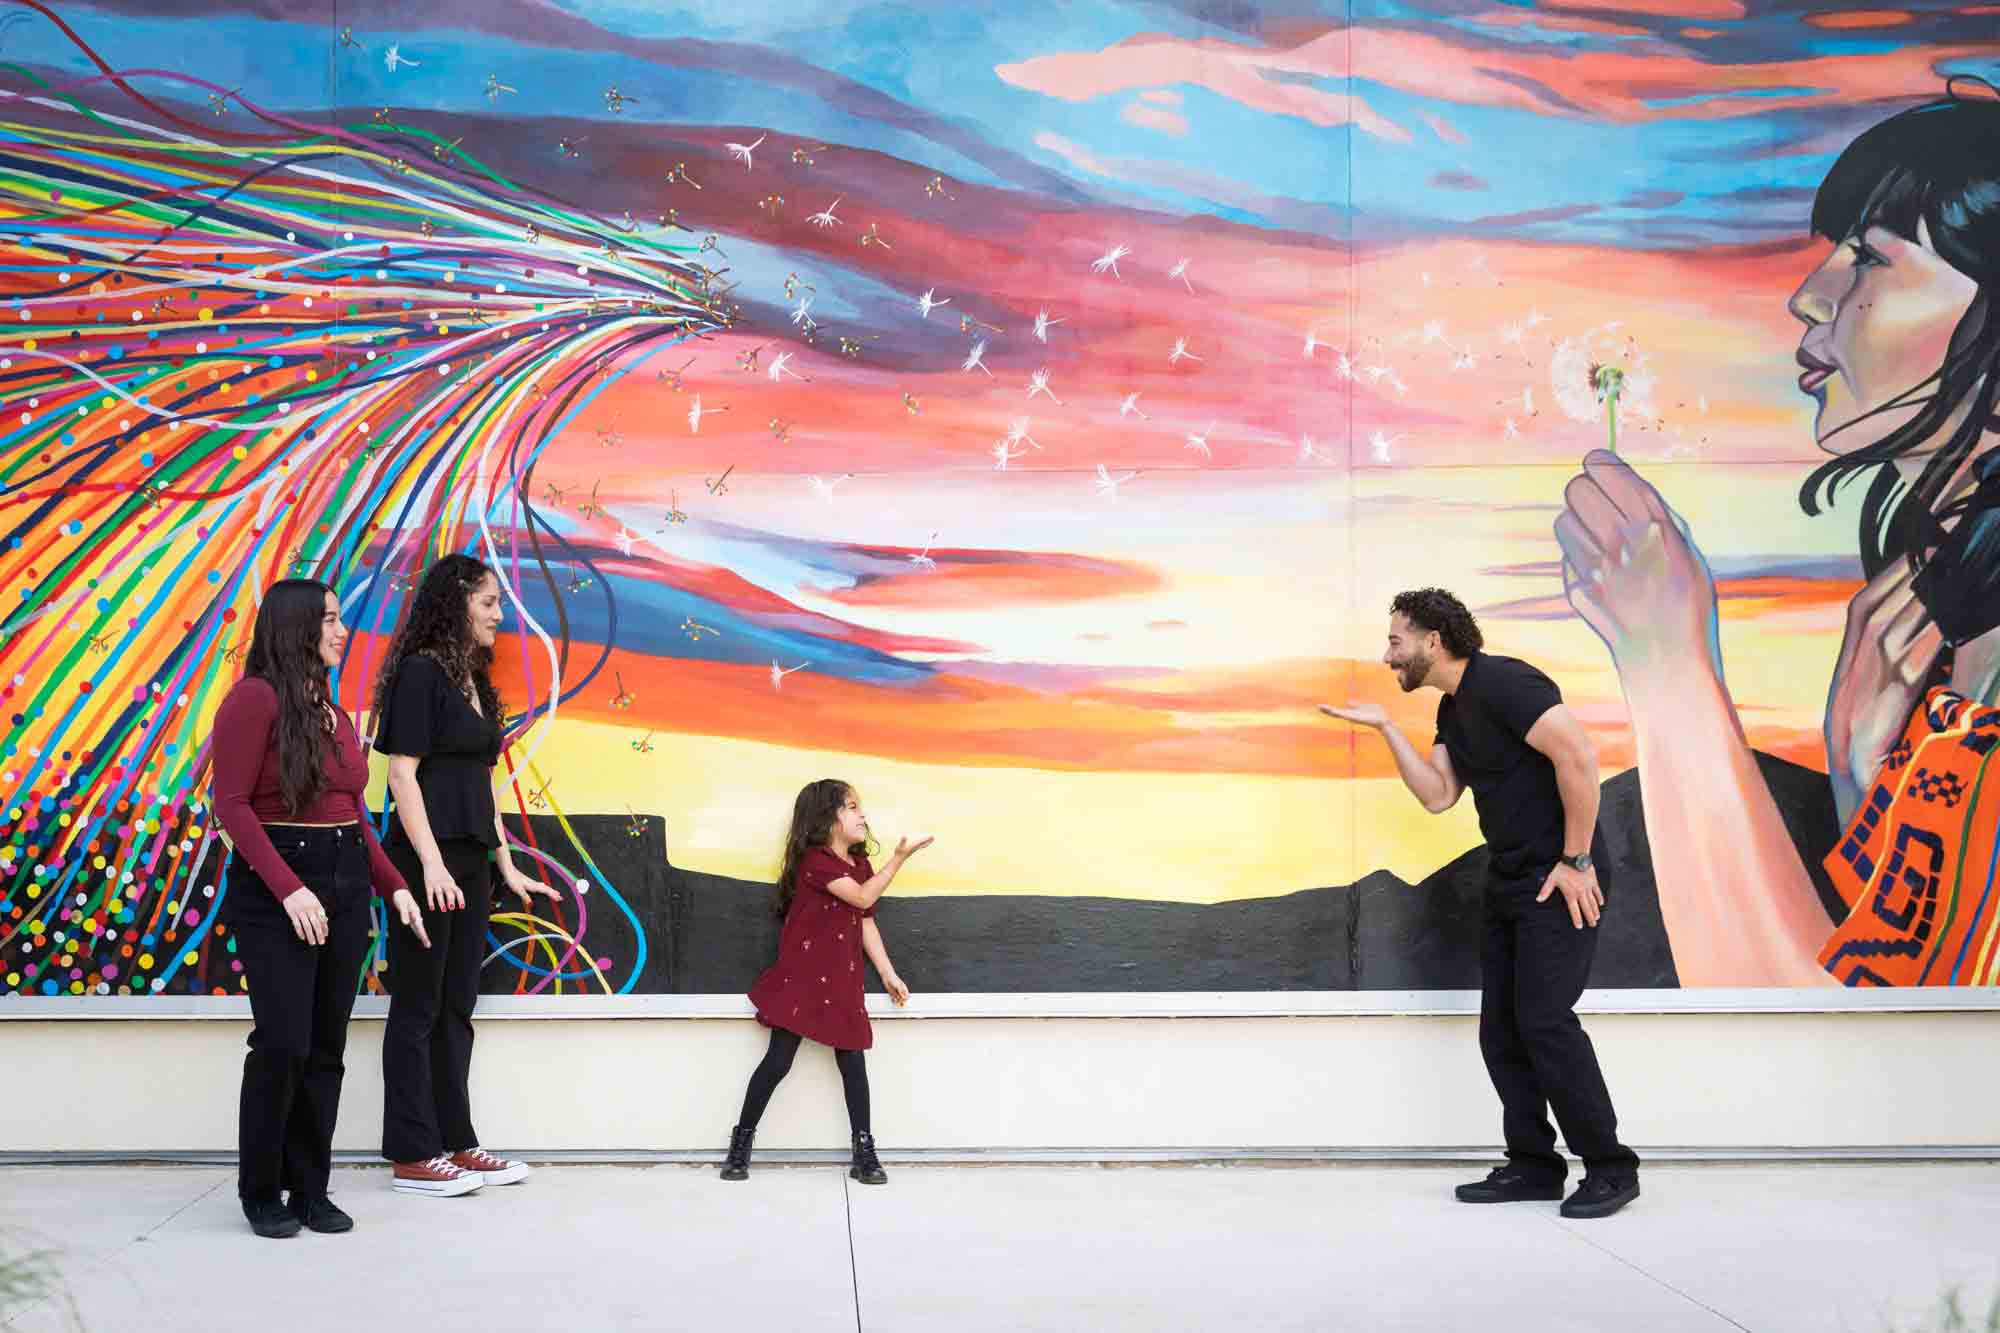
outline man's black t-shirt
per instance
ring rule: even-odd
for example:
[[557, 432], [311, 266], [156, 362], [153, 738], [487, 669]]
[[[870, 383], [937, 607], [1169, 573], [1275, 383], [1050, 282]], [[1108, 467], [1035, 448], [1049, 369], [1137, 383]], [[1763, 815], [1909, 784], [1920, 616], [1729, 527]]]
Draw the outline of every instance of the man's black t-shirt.
[[1476, 652], [1468, 661], [1457, 691], [1442, 698], [1437, 713], [1437, 743], [1445, 746], [1458, 779], [1472, 792], [1482, 833], [1489, 847], [1492, 874], [1510, 880], [1544, 874], [1564, 855], [1565, 819], [1552, 761], [1524, 742], [1526, 734], [1546, 711], [1562, 702], [1560, 690], [1550, 678], [1526, 661]]

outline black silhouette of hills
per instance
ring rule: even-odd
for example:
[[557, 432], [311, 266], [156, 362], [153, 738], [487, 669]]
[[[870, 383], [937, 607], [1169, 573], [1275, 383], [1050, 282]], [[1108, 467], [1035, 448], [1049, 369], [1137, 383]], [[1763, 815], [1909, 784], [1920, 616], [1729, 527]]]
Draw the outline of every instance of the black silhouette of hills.
[[[1486, 855], [1483, 847], [1460, 856], [1414, 885], [1379, 870], [1352, 884], [1208, 906], [1112, 898], [997, 895], [885, 898], [877, 912], [899, 970], [914, 990], [929, 992], [1332, 990], [1471, 989], [1478, 986], [1478, 919]], [[775, 957], [777, 933], [769, 885], [680, 869], [668, 863], [660, 820], [647, 819], [638, 838], [623, 817], [584, 818], [584, 841], [646, 927], [649, 952], [639, 992], [741, 993]], [[1591, 985], [1611, 988], [1674, 987], [1678, 983], [1658, 904], [1636, 770], [1606, 780], [1600, 821], [1609, 854], [1608, 902]], [[1818, 865], [1839, 834], [1826, 775], [1759, 753], [1759, 766], [1832, 914], [1842, 910]], [[590, 900], [592, 940], [620, 930], [613, 907], [599, 896]], [[487, 984], [511, 989], [513, 977], [489, 967]], [[536, 817], [536, 831], [547, 846], [554, 823]]]

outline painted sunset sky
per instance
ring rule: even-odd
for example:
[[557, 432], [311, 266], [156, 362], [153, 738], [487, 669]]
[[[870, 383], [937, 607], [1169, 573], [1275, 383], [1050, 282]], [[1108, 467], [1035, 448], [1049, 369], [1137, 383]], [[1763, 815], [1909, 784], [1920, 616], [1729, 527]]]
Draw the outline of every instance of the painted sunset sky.
[[[1451, 585], [1481, 612], [1492, 648], [1543, 664], [1598, 733], [1608, 773], [1631, 763], [1622, 703], [1607, 653], [1564, 603], [1551, 528], [1566, 482], [1606, 428], [1577, 368], [1608, 355], [1636, 369], [1619, 446], [1681, 511], [1720, 577], [1728, 680], [1755, 744], [1820, 768], [1819, 721], [1846, 600], [1859, 583], [1851, 510], [1807, 519], [1796, 491], [1816, 457], [1785, 299], [1827, 244], [1805, 234], [1814, 187], [1855, 133], [1963, 72], [2000, 76], [2000, 4], [1880, 10], [1738, 3], [1505, 5], [622, 3], [443, 0], [429, 4], [189, 4], [172, 20], [115, 4], [57, 8], [116, 68], [178, 67], [270, 107], [389, 108], [570, 203], [650, 229], [670, 210], [743, 308], [733, 330], [622, 361], [570, 417], [534, 472], [543, 514], [590, 553], [601, 578], [565, 603], [572, 645], [555, 719], [520, 746], [566, 811], [662, 814], [677, 863], [765, 878], [796, 787], [828, 772], [858, 783], [881, 835], [938, 834], [907, 892], [1080, 893], [1211, 901], [1344, 883], [1380, 866], [1416, 879], [1476, 840], [1470, 807], [1430, 820], [1399, 789], [1383, 746], [1316, 717], [1320, 700], [1381, 699], [1424, 745], [1435, 695], [1402, 697], [1377, 659], [1390, 595], [1419, 582]], [[11, 61], [79, 64], [43, 24], [1, 29]], [[547, 661], [509, 641], [501, 651], [512, 701], [544, 697]], [[508, 619], [554, 614], [547, 591], [524, 584]]]

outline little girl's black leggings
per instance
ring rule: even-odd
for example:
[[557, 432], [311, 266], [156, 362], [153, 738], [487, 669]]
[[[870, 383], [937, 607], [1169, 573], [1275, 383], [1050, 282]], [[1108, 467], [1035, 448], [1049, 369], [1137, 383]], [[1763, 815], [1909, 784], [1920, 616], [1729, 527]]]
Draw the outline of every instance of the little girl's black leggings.
[[[802, 1040], [799, 1035], [782, 1029], [772, 1028], [767, 1053], [750, 1078], [738, 1123], [741, 1127], [755, 1129], [776, 1087], [789, 1071]], [[851, 1131], [855, 1133], [871, 1132], [869, 1091], [864, 1052], [857, 1050], [835, 1050], [835, 1059], [842, 1079]]]

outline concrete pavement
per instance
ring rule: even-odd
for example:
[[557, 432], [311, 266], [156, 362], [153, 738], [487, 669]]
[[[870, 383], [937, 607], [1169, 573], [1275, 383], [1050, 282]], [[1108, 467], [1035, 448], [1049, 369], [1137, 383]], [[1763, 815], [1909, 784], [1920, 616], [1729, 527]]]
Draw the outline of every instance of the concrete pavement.
[[265, 1241], [250, 1235], [235, 1204], [232, 1171], [215, 1167], [0, 1167], [0, 1249], [57, 1248], [67, 1297], [0, 1312], [8, 1333], [66, 1329], [233, 1330], [531, 1330], [1134, 1330], [1514, 1330], [1639, 1333], [1860, 1333], [1928, 1327], [1941, 1293], [1957, 1288], [1983, 1316], [2000, 1283], [2000, 1164], [1651, 1166], [1642, 1199], [1612, 1220], [1566, 1223], [1552, 1205], [1457, 1205], [1449, 1187], [1479, 1172], [1438, 1165], [1162, 1166], [897, 1165], [887, 1188], [854, 1186], [836, 1166], [769, 1166], [732, 1186], [704, 1167], [545, 1165], [525, 1184], [447, 1202], [395, 1195], [382, 1168], [339, 1168], [333, 1197], [357, 1219], [352, 1234]]

